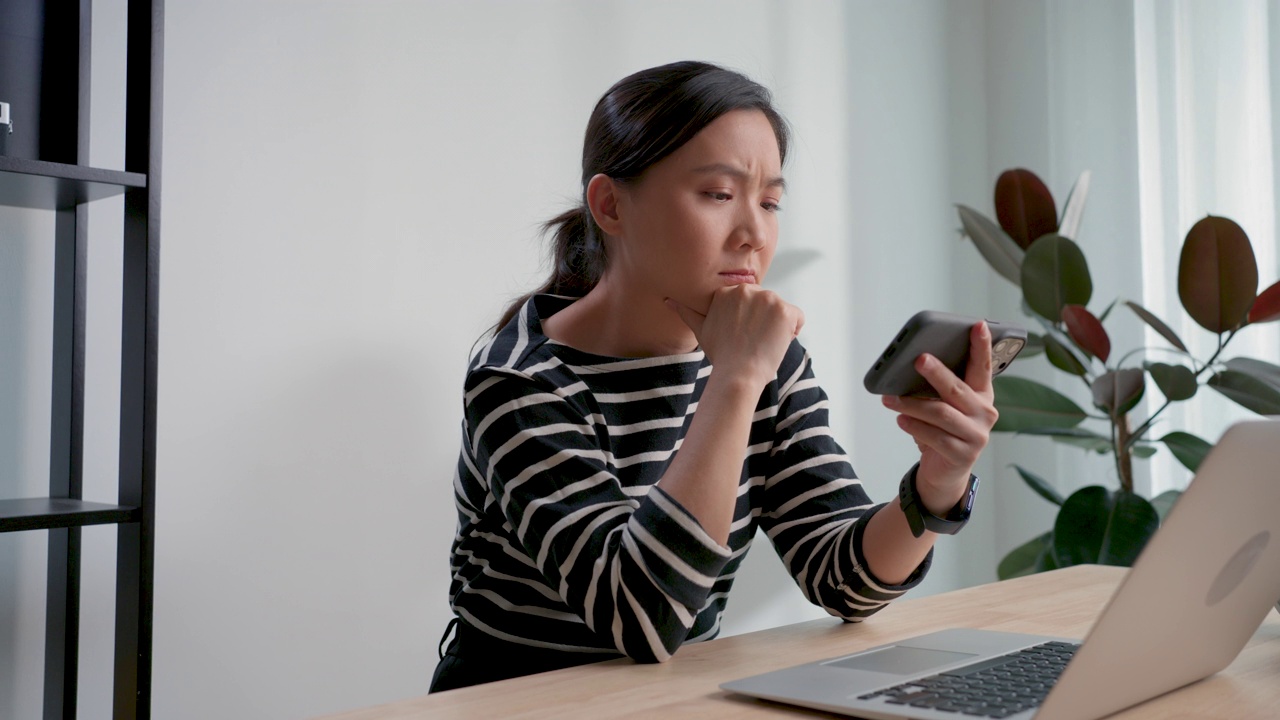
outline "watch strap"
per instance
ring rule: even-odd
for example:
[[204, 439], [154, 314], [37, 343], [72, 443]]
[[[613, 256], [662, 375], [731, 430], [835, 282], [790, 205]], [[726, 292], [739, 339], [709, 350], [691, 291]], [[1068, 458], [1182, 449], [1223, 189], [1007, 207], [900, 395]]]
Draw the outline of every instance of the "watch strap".
[[919, 467], [918, 462], [903, 476], [899, 489], [899, 500], [910, 529], [914, 537], [920, 538], [926, 530], [941, 534], [956, 534], [969, 521], [979, 481], [976, 475], [971, 474], [965, 493], [957, 504], [943, 516], [934, 515], [920, 503], [916, 488], [916, 477]]

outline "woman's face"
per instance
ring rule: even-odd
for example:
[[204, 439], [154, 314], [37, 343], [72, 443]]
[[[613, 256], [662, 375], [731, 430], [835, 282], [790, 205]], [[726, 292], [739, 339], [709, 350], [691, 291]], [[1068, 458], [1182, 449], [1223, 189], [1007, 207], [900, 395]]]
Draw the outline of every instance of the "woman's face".
[[777, 215], [784, 188], [778, 143], [772, 126], [762, 111], [737, 109], [715, 120], [672, 154], [649, 168], [638, 181], [621, 188], [618, 204], [620, 229], [610, 250], [610, 273], [618, 273], [627, 286], [660, 299], [669, 297], [705, 314], [716, 290], [729, 284], [760, 283], [769, 267], [779, 238]]

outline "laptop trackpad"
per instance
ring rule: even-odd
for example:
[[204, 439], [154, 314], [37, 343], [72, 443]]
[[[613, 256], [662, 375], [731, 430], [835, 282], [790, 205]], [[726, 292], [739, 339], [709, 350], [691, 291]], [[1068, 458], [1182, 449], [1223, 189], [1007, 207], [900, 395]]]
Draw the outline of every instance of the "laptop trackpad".
[[976, 656], [974, 654], [900, 646], [893, 646], [879, 650], [848, 657], [827, 663], [825, 665], [857, 670], [869, 671], [902, 675], [917, 673]]

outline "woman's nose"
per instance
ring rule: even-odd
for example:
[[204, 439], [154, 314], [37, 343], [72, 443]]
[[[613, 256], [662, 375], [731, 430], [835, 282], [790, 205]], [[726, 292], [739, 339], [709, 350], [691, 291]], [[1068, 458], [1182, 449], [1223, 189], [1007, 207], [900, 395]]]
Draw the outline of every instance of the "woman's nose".
[[762, 216], [764, 210], [747, 208], [741, 213], [736, 233], [741, 245], [757, 249], [763, 248], [768, 241], [768, 224]]

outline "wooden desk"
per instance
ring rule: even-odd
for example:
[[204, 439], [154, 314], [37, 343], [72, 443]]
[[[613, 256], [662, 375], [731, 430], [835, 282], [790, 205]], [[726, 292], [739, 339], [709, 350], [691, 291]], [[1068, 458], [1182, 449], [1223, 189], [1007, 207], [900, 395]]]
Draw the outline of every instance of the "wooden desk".
[[[639, 665], [623, 659], [451, 691], [334, 716], [330, 720], [362, 720], [530, 718], [776, 718], [837, 717], [829, 714], [760, 701], [719, 690], [720, 682], [848, 653], [943, 628], [961, 626], [1082, 638], [1127, 570], [1100, 566], [1080, 566], [918, 599], [902, 599], [861, 624], [847, 624], [834, 619], [812, 621], [685, 646], [667, 664]], [[1280, 718], [1280, 616], [1273, 611], [1232, 665], [1215, 676], [1113, 716], [1117, 718], [1206, 719]], [[1117, 673], [1142, 672], [1142, 668], [1117, 668]]]

